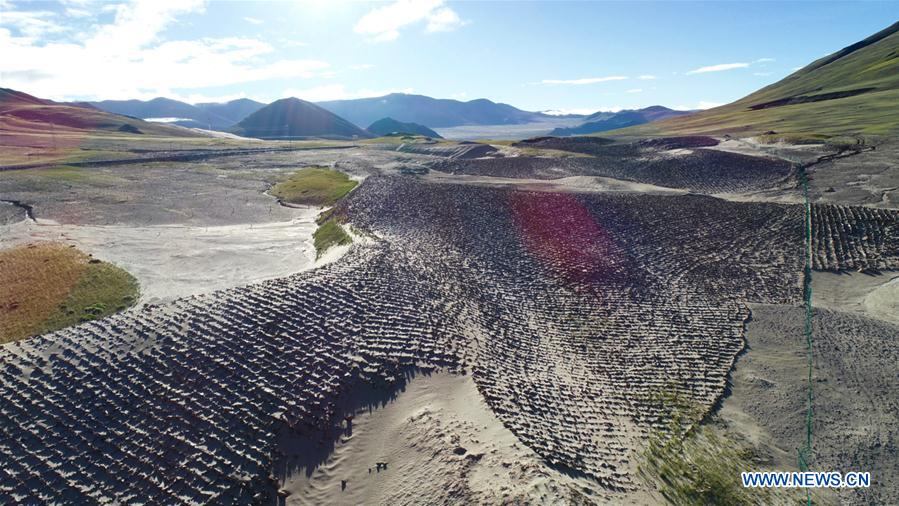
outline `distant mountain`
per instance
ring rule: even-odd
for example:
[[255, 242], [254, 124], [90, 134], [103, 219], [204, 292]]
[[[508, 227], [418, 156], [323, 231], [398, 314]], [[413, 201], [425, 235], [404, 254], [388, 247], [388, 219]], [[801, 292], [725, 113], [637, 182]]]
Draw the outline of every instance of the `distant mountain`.
[[556, 128], [549, 134], [553, 136], [566, 136], [585, 135], [649, 123], [657, 120], [688, 115], [691, 111], [679, 111], [660, 106], [652, 106], [642, 109], [620, 111], [616, 113], [606, 112], [597, 112], [585, 118], [585, 122], [579, 126], [567, 128]]
[[274, 102], [260, 109], [238, 123], [230, 132], [243, 136], [267, 139], [316, 137], [347, 139], [355, 137], [362, 138], [371, 138], [373, 135], [342, 118], [315, 104], [295, 98], [286, 98]]
[[231, 122], [231, 126], [235, 125], [251, 114], [267, 105], [250, 99], [242, 98], [223, 103], [199, 103], [194, 106], [218, 117], [223, 118]]
[[33, 134], [61, 134], [79, 132], [92, 132], [103, 131], [119, 133], [144, 134], [166, 136], [195, 136], [196, 134], [184, 129], [146, 122], [136, 118], [106, 112], [81, 103], [60, 103], [35, 97], [25, 93], [0, 87], [0, 131], [2, 135]]
[[358, 125], [368, 125], [382, 118], [389, 117], [401, 122], [417, 123], [432, 128], [473, 125], [523, 124], [544, 119], [548, 116], [541, 113], [524, 111], [506, 104], [497, 103], [484, 99], [479, 99], [466, 102], [447, 99], [436, 99], [421, 95], [399, 94], [391, 94], [382, 97], [319, 102], [318, 105]]
[[779, 134], [824, 135], [882, 135], [899, 133], [899, 21], [882, 31], [812, 63], [781, 80], [730, 104], [700, 112], [687, 118], [661, 121], [624, 130], [620, 134], [636, 136], [657, 135], [714, 134], [753, 135], [773, 131]]
[[105, 111], [145, 119], [161, 120], [181, 126], [217, 130], [226, 130], [238, 122], [214, 112], [180, 101], [160, 97], [148, 101], [134, 100], [111, 100], [88, 103], [93, 106]]
[[540, 114], [551, 117], [556, 118], [585, 119], [588, 116], [586, 114], [567, 112], [563, 110], [557, 110], [552, 109], [540, 111]]
[[381, 136], [393, 134], [409, 134], [420, 135], [433, 138], [442, 138], [439, 134], [425, 126], [416, 123], [406, 122], [401, 122], [388, 117], [379, 120], [371, 124], [366, 130], [376, 135]]
[[52, 101], [38, 98], [28, 94], [7, 88], [0, 88], [0, 111], [4, 111], [14, 107], [19, 107], [27, 105], [47, 105], [52, 103]]
[[593, 122], [605, 120], [613, 117], [622, 111], [615, 112], [605, 111], [599, 111], [583, 118], [584, 122]]
[[77, 107], [87, 108], [95, 110], [101, 110], [90, 103], [88, 102], [79, 101], [77, 102], [61, 102], [60, 104], [64, 105], [68, 105], [72, 106]]

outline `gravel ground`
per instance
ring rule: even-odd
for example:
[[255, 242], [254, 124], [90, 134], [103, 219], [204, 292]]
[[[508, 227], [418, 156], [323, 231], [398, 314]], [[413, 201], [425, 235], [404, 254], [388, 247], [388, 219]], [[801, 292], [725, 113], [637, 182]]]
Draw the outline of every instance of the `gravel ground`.
[[[819, 309], [813, 319], [814, 353], [813, 385], [814, 393], [814, 415], [811, 470], [870, 471], [873, 483], [871, 488], [839, 492], [838, 501], [845, 504], [896, 504], [899, 498], [895, 484], [899, 479], [899, 448], [895, 445], [899, 434], [899, 394], [895, 380], [895, 364], [899, 362], [895, 339], [899, 334], [899, 326], [855, 314]], [[796, 449], [804, 444], [806, 432], [807, 361], [804, 333], [804, 309], [798, 306], [752, 305], [752, 319], [747, 327], [747, 353], [739, 358], [732, 373], [731, 395], [722, 403], [721, 416], [763, 447], [780, 470], [795, 470]]]
[[810, 184], [810, 192], [814, 201], [830, 203], [860, 205], [893, 209], [899, 209], [899, 169], [896, 162], [899, 158], [899, 139], [880, 142], [873, 151], [865, 151], [856, 155], [816, 165], [811, 173]]
[[26, 219], [26, 211], [10, 202], [0, 202], [0, 226], [12, 224]]
[[[400, 155], [375, 149], [363, 150], [343, 149], [287, 152], [190, 162], [164, 162], [115, 166], [16, 170], [4, 172], [0, 182], [0, 200], [16, 200], [33, 205], [35, 218], [63, 224], [140, 226], [165, 225], [215, 226], [290, 221], [296, 214], [277, 204], [276, 200], [265, 193], [274, 183], [296, 170], [308, 166], [334, 166], [358, 179], [382, 167], [398, 167], [410, 160], [421, 158], [416, 155]], [[3, 204], [0, 213], [6, 213], [9, 209]]]

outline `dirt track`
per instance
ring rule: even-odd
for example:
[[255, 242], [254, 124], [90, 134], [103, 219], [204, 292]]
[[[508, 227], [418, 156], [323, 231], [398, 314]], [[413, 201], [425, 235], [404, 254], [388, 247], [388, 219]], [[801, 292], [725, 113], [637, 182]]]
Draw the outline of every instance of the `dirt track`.
[[185, 162], [209, 160], [222, 157], [243, 156], [271, 153], [339, 149], [349, 149], [355, 147], [353, 144], [343, 146], [307, 147], [288, 147], [245, 149], [207, 150], [192, 150], [187, 152], [157, 151], [142, 152], [137, 156], [125, 158], [118, 158], [84, 161], [37, 163], [9, 165], [0, 165], [0, 172], [5, 171], [20, 170], [53, 167], [63, 165], [74, 167], [93, 167], [116, 166], [156, 162]]

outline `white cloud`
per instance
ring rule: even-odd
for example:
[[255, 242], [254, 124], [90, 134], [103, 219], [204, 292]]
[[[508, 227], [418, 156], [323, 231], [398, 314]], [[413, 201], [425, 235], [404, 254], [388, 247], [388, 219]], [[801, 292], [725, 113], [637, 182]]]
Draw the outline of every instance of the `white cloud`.
[[698, 74], [702, 73], [717, 72], [735, 69], [740, 68], [745, 68], [750, 65], [747, 63], [729, 63], [725, 64], [720, 64], [702, 67], [685, 73], [688, 75]]
[[721, 103], [704, 101], [700, 101], [699, 103], [694, 106], [691, 106], [683, 104], [679, 104], [673, 107], [674, 110], [686, 111], [691, 110], [697, 110], [708, 109], [720, 106], [725, 104]]
[[17, 30], [26, 37], [31, 38], [39, 38], [48, 34], [64, 32], [68, 29], [55, 21], [57, 14], [51, 11], [24, 11], [8, 10], [4, 7], [0, 21], [0, 26], [6, 26]]
[[637, 79], [642, 80], [653, 80], [657, 79], [657, 77], [653, 75], [640, 75], [642, 76], [638, 76]]
[[769, 72], [754, 72], [753, 75], [756, 76], [769, 76], [772, 74]]
[[540, 84], [553, 85], [582, 85], [593, 84], [612, 81], [625, 80], [629, 78], [625, 76], [609, 76], [605, 77], [584, 78], [566, 80], [554, 79], [545, 79], [539, 82]]
[[567, 108], [555, 109], [540, 111], [544, 114], [556, 116], [567, 115], [579, 115], [588, 116], [599, 112], [615, 113], [624, 110], [624, 107], [616, 105], [614, 106], [598, 106], [590, 108]]
[[541, 111], [544, 114], [556, 116], [571, 115], [589, 115], [599, 111], [601, 109], [597, 107], [598, 108], [578, 108], [560, 109], [556, 109]]
[[753, 63], [762, 63], [773, 62], [776, 60], [773, 58], [760, 58], [754, 61], [756, 62]]
[[311, 44], [307, 42], [303, 41], [284, 38], [280, 38], [278, 41], [278, 46], [281, 48], [306, 47], [310, 46]]
[[362, 89], [354, 91], [347, 90], [345, 86], [341, 84], [330, 84], [303, 89], [287, 89], [282, 93], [283, 97], [293, 97], [312, 102], [378, 97], [393, 93], [413, 93], [413, 88], [395, 89], [384, 89], [380, 90]]
[[70, 17], [76, 18], [80, 18], [91, 17], [92, 13], [87, 10], [79, 8], [74, 8], [70, 7], [65, 9], [65, 14]]
[[54, 99], [91, 99], [150, 98], [161, 95], [178, 96], [176, 90], [188, 90], [280, 78], [307, 78], [327, 75], [329, 63], [308, 59], [276, 59], [266, 58], [275, 50], [267, 43], [257, 39], [241, 37], [162, 41], [159, 35], [181, 14], [203, 11], [203, 3], [198, 1], [164, 2], [152, 1], [115, 6], [114, 21], [86, 32], [82, 41], [67, 41], [43, 40], [39, 46], [34, 37], [13, 36], [10, 30], [0, 28], [0, 74], [4, 86], [21, 89], [38, 96]]
[[461, 100], [466, 99], [469, 95], [465, 92], [457, 92], [459, 93], [454, 93], [449, 96], [454, 99]]
[[154, 117], [152, 118], [146, 118], [146, 121], [152, 122], [163, 123], [173, 123], [179, 121], [190, 121], [186, 118], [170, 117]]
[[639, 93], [643, 91], [643, 89], [639, 88], [636, 88], [632, 89], [626, 90], [626, 93]]
[[260, 19], [252, 17], [244, 17], [243, 19], [249, 23], [256, 25], [260, 25], [264, 23], [264, 21]]
[[436, 32], [440, 32], [451, 31], [464, 24], [455, 11], [447, 7], [443, 7], [435, 11], [428, 17], [427, 22], [426, 30], [431, 33]]
[[400, 33], [400, 29], [421, 22], [426, 22], [426, 31], [431, 33], [450, 31], [466, 24], [451, 8], [443, 6], [443, 0], [398, 0], [391, 4], [376, 8], [370, 11], [358, 21], [354, 28], [355, 33], [369, 36], [371, 41], [382, 42], [398, 39]]
[[159, 33], [166, 27], [173, 22], [178, 14], [201, 12], [205, 9], [205, 2], [201, 0], [145, 0], [128, 4], [118, 4], [115, 9], [115, 21], [111, 24], [101, 26], [99, 30], [86, 44], [87, 48], [95, 52], [110, 52], [123, 53], [127, 51], [136, 51], [157, 40]]
[[580, 108], [576, 107], [571, 109], [549, 109], [545, 111], [539, 111], [545, 114], [552, 116], [566, 116], [570, 114], [578, 114], [582, 116], [589, 116], [600, 109], [596, 109]]

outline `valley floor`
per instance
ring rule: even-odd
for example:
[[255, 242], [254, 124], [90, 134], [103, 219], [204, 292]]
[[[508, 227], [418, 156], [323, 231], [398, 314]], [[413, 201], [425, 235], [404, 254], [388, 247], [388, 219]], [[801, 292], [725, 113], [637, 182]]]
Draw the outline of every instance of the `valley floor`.
[[[508, 146], [472, 160], [408, 152], [386, 145], [254, 154], [206, 160], [8, 171], [0, 181], [0, 209], [0, 248], [35, 241], [67, 242], [131, 272], [141, 283], [141, 307], [101, 321], [0, 347], [0, 396], [11, 401], [0, 410], [0, 450], [13, 458], [0, 472], [0, 500], [147, 500], [275, 502], [282, 504], [665, 503], [664, 485], [645, 481], [640, 468], [647, 439], [664, 432], [673, 414], [660, 396], [674, 393], [702, 408], [706, 425], [752, 450], [760, 469], [793, 470], [804, 434], [808, 368], [802, 324], [803, 208], [794, 168], [778, 156], [810, 163], [829, 153], [827, 146], [794, 146], [698, 137], [611, 145], [567, 140], [544, 146]], [[890, 485], [898, 476], [894, 338], [899, 335], [899, 212], [895, 200], [898, 167], [890, 160], [898, 146], [890, 141], [871, 151], [816, 165], [811, 173], [816, 262], [813, 274], [815, 419], [812, 461], [816, 470], [870, 470], [877, 484], [868, 491], [815, 494], [816, 503], [895, 503]], [[312, 238], [320, 208], [281, 206], [267, 191], [300, 167], [329, 166], [363, 182], [331, 210], [355, 241], [316, 260]]]

